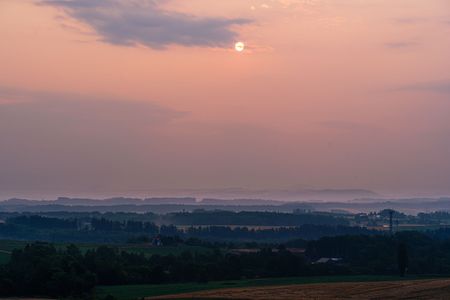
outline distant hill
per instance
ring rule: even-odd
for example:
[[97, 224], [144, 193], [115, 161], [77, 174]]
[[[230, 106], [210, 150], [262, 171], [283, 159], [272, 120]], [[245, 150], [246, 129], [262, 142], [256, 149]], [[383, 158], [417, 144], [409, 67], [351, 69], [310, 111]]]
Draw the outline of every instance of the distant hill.
[[205, 198], [200, 201], [199, 204], [204, 205], [242, 205], [281, 205], [286, 203], [287, 202], [274, 200], [256, 199], [221, 199], [209, 198]]
[[[165, 213], [187, 211], [192, 211], [200, 209], [207, 210], [252, 211], [273, 211], [284, 212], [303, 211], [308, 212], [313, 211], [351, 213], [379, 211], [385, 209], [393, 209], [404, 213], [413, 214], [429, 211], [450, 211], [450, 197], [432, 198], [413, 198], [385, 199], [377, 197], [367, 197], [345, 201], [333, 200], [315, 200], [312, 195], [322, 195], [320, 199], [325, 199], [327, 194], [332, 198], [338, 198], [335, 190], [310, 190], [309, 192], [303, 191], [303, 196], [307, 199], [311, 197], [312, 199], [292, 201], [269, 200], [275, 198], [208, 198], [198, 201], [193, 197], [156, 197], [143, 199], [119, 197], [104, 199], [74, 198], [61, 197], [55, 200], [33, 200], [16, 198], [0, 201], [0, 211], [34, 212], [43, 211], [73, 211], [85, 212], [89, 211], [110, 212], [146, 212]], [[367, 193], [363, 190], [339, 190], [340, 197], [354, 195], [358, 193]]]
[[0, 202], [0, 206], [25, 206], [48, 205], [77, 206], [105, 206], [128, 205], [148, 205], [152, 204], [154, 205], [161, 204], [196, 204], [196, 199], [191, 197], [163, 198], [148, 198], [144, 199], [134, 198], [128, 198], [120, 197], [104, 199], [75, 198], [60, 197], [55, 200], [35, 200], [19, 199], [15, 198], [6, 200]]
[[353, 199], [370, 198], [380, 198], [382, 196], [372, 191], [363, 189], [263, 189], [259, 190], [241, 189], [216, 189], [214, 190], [197, 191], [194, 195], [205, 198], [209, 201], [212, 199], [221, 199], [236, 200], [253, 199], [260, 201], [259, 199], [271, 199], [271, 201], [348, 201]]

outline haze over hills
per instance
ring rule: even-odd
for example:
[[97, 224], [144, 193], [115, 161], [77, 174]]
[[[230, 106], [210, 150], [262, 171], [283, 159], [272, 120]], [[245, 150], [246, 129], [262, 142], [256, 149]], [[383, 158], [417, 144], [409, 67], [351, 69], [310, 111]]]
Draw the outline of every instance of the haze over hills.
[[269, 189], [261, 190], [257, 190], [237, 188], [231, 188], [229, 189], [210, 189], [204, 190], [198, 189], [167, 191], [154, 191], [155, 197], [148, 198], [136, 197], [112, 197], [108, 198], [86, 197], [59, 197], [54, 200], [38, 200], [18, 198], [11, 198], [0, 202], [1, 205], [53, 205], [76, 206], [102, 206], [125, 205], [169, 205], [173, 204], [184, 205], [234, 205], [238, 206], [247, 205], [251, 206], [260, 205], [272, 205], [276, 206], [291, 202], [324, 202], [347, 201], [362, 198], [380, 198], [380, 195], [372, 191], [361, 189], [279, 189], [273, 190]]
[[204, 198], [238, 199], [272, 199], [280, 201], [346, 201], [359, 198], [366, 198], [381, 197], [381, 195], [372, 191], [364, 189], [304, 189], [300, 188], [282, 189], [254, 189], [233, 188], [229, 189], [216, 189], [191, 191], [195, 195], [200, 195]]
[[[203, 199], [204, 203], [218, 204], [216, 199], [236, 201], [232, 204], [275, 204], [279, 202], [314, 201], [348, 201], [353, 199], [370, 198], [382, 198], [383, 196], [373, 191], [364, 189], [306, 189], [298, 188], [276, 189], [257, 189], [235, 188], [226, 188], [222, 189], [172, 189], [168, 190], [160, 189], [154, 189], [146, 191], [118, 192], [115, 195], [128, 195], [125, 197], [107, 196], [115, 192], [102, 193], [98, 192], [85, 196], [74, 196], [78, 193], [59, 192], [59, 195], [74, 195], [67, 197], [59, 197], [51, 203], [53, 204], [88, 205], [103, 205], [98, 202], [92, 202], [92, 199], [103, 199], [108, 200], [109, 204], [173, 204], [193, 204], [196, 200]], [[19, 203], [19, 199], [51, 199], [55, 196], [42, 196], [41, 193], [30, 193], [11, 193], [10, 195], [3, 193], [2, 198], [7, 199], [14, 198], [16, 203]], [[270, 200], [259, 203], [260, 199], [265, 199]], [[229, 201], [221, 204], [231, 204]], [[153, 195], [149, 199], [147, 195]], [[248, 202], [249, 198], [253, 201]]]
[[249, 198], [231, 199], [210, 198], [198, 199], [191, 197], [137, 198], [130, 198], [120, 197], [103, 199], [75, 198], [61, 197], [55, 200], [33, 200], [12, 198], [0, 202], [0, 211], [36, 212], [47, 211], [62, 211], [83, 212], [87, 211], [110, 212], [143, 212], [166, 213], [184, 211], [188, 212], [198, 210], [256, 211], [293, 212], [293, 211], [310, 212], [314, 211], [327, 212], [354, 213], [379, 211], [385, 209], [393, 209], [404, 213], [413, 214], [430, 211], [450, 211], [450, 197], [432, 198], [403, 198], [395, 199], [373, 198], [354, 199], [346, 201], [285, 201], [262, 199], [253, 199]]

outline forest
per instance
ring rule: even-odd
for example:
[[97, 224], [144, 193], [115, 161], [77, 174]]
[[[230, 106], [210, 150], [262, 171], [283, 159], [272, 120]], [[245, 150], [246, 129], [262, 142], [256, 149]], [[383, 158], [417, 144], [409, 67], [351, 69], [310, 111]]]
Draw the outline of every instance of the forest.
[[[404, 232], [391, 236], [383, 235], [375, 236], [359, 235], [351, 236], [325, 237], [314, 241], [294, 240], [269, 247], [261, 244], [258, 251], [238, 254], [231, 253], [222, 245], [203, 242], [210, 249], [205, 253], [186, 251], [178, 255], [147, 255], [122, 251], [113, 246], [102, 245], [85, 251], [73, 244], [60, 249], [50, 243], [36, 242], [28, 244], [22, 249], [15, 249], [12, 253], [10, 261], [0, 267], [0, 286], [1, 296], [27, 296], [31, 295], [68, 297], [72, 296], [88, 298], [93, 296], [94, 288], [99, 285], [147, 284], [197, 282], [249, 278], [266, 278], [300, 276], [376, 274], [377, 275], [402, 275], [421, 274], [446, 275], [450, 274], [450, 240], [434, 239], [418, 232]], [[318, 263], [318, 258], [331, 257], [338, 259], [338, 262]], [[292, 253], [289, 249], [299, 245], [305, 247], [305, 253]]]
[[[350, 234], [379, 234], [379, 232], [356, 226], [349, 226], [347, 221], [332, 216], [314, 215], [303, 215], [268, 213], [237, 213], [222, 212], [213, 214], [205, 213], [205, 224], [208, 218], [223, 219], [222, 225], [192, 225], [181, 227], [170, 224], [166, 225], [156, 225], [154, 222], [121, 218], [115, 215], [96, 215], [92, 217], [85, 216], [77, 218], [52, 217], [26, 214], [15, 215], [6, 219], [4, 223], [0, 223], [0, 238], [13, 239], [18, 238], [22, 239], [48, 241], [109, 242], [125, 242], [130, 239], [144, 234], [150, 237], [159, 234], [166, 236], [179, 236], [185, 238], [193, 237], [212, 240], [283, 241], [296, 238], [315, 239], [325, 236], [330, 236]], [[263, 225], [253, 227], [245, 225], [230, 226], [226, 225], [226, 219], [232, 224], [249, 215], [253, 215], [253, 221], [249, 224], [257, 224], [258, 220], [262, 220]], [[299, 225], [293, 226], [270, 226], [264, 227], [264, 224], [280, 223], [283, 218], [289, 218], [285, 223]], [[199, 214], [182, 214], [187, 216], [181, 218], [194, 218]]]

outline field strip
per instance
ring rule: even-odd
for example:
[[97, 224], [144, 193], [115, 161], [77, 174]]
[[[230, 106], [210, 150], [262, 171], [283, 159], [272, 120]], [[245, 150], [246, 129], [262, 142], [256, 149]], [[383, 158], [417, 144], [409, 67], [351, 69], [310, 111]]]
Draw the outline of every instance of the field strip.
[[296, 299], [449, 299], [450, 291], [450, 279], [432, 279], [428, 280], [396, 281], [364, 282], [321, 283], [307, 284], [285, 285], [260, 287], [232, 288], [221, 289], [156, 297], [150, 297], [145, 299], [250, 299], [254, 300], [277, 299], [281, 300]]

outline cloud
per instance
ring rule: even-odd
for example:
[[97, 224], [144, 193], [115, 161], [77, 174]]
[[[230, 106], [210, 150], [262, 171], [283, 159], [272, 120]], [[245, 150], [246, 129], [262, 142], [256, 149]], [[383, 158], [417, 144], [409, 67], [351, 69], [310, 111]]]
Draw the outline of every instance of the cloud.
[[404, 41], [397, 41], [395, 42], [389, 42], [384, 44], [385, 46], [385, 47], [393, 49], [400, 49], [414, 47], [420, 44], [418, 42]]
[[416, 91], [429, 92], [441, 94], [450, 94], [450, 81], [437, 81], [433, 82], [425, 82], [402, 86], [391, 90], [392, 91]]
[[163, 10], [160, 5], [170, 0], [153, 1], [149, 0], [43, 0], [39, 3], [60, 8], [70, 16], [92, 27], [104, 42], [116, 45], [129, 46], [143, 45], [155, 49], [164, 49], [171, 45], [211, 47], [225, 47], [237, 39], [237, 34], [232, 27], [236, 25], [242, 25], [250, 23], [249, 19], [235, 18], [222, 18], [200, 17], [187, 14]]
[[181, 187], [237, 185], [241, 183], [257, 186], [259, 182], [269, 183], [282, 176], [284, 166], [290, 168], [291, 164], [285, 160], [290, 150], [283, 145], [291, 138], [269, 129], [246, 123], [223, 122], [196, 122], [193, 116], [153, 103], [58, 93], [40, 92], [10, 88], [0, 86], [0, 99], [9, 100], [0, 104], [0, 193], [19, 196], [26, 192], [52, 196], [82, 193], [128, 194], [137, 191], [163, 187], [174, 188]]
[[41, 92], [0, 87], [0, 98], [8, 101], [0, 101], [0, 166], [0, 189], [9, 189], [58, 188], [67, 189], [83, 187], [87, 189], [99, 186], [119, 186], [131, 177], [135, 180], [142, 179], [148, 170], [143, 167], [148, 160], [157, 161], [160, 154], [156, 154], [156, 149], [166, 127], [181, 119], [185, 114], [155, 103], [75, 95], [71, 94]]
[[131, 116], [136, 120], [142, 123], [147, 124], [163, 123], [173, 119], [184, 115], [184, 113], [165, 107], [154, 102], [142, 101], [135, 101], [128, 99], [121, 99], [110, 97], [104, 97], [65, 93], [56, 93], [13, 88], [5, 86], [0, 86], [0, 100], [4, 100], [0, 106], [0, 116], [6, 119], [6, 113], [21, 113], [26, 112], [52, 115], [62, 117], [69, 116], [82, 118], [86, 121], [93, 120], [106, 123], [112, 120], [118, 121], [125, 120]]
[[366, 123], [350, 121], [338, 120], [329, 120], [327, 121], [319, 122], [319, 125], [325, 128], [338, 130], [351, 131], [363, 131], [372, 130], [376, 129], [376, 128]]
[[394, 19], [395, 23], [409, 25], [417, 24], [422, 23], [429, 21], [429, 19], [421, 17], [404, 17], [400, 18]]

